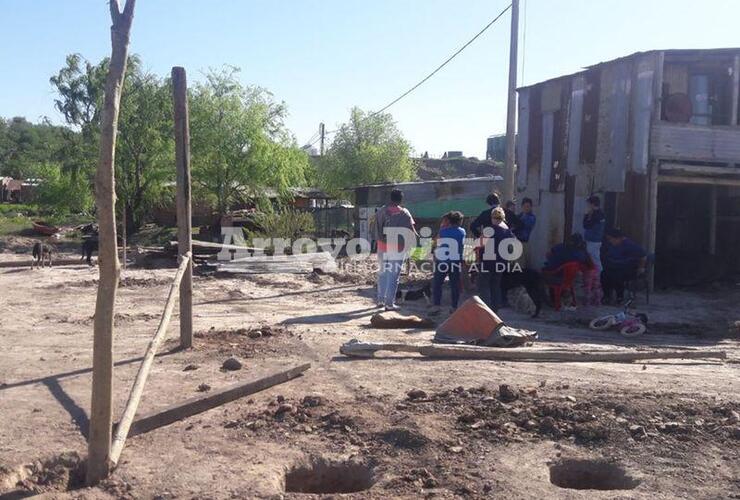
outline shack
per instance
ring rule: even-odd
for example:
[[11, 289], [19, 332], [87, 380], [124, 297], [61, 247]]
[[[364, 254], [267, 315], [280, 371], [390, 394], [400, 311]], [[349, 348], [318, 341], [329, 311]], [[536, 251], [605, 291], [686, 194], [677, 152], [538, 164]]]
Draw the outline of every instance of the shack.
[[442, 215], [451, 210], [461, 211], [466, 216], [465, 226], [486, 207], [485, 199], [489, 193], [501, 190], [503, 179], [500, 175], [482, 177], [460, 178], [426, 181], [393, 183], [359, 186], [354, 189], [355, 197], [355, 217], [358, 222], [356, 232], [360, 238], [369, 239], [368, 221], [379, 208], [389, 202], [391, 189], [401, 189], [404, 194], [404, 206], [409, 209], [416, 221], [418, 228], [425, 226], [436, 228]]
[[740, 239], [740, 132], [738, 117], [740, 85], [740, 48], [701, 50], [663, 50], [637, 53], [589, 67], [579, 72], [518, 89], [517, 189], [519, 198], [532, 197], [539, 222], [530, 241], [530, 264], [537, 267], [543, 263], [547, 249], [573, 232], [580, 232], [587, 196], [595, 193], [601, 196], [610, 225], [619, 227], [654, 255], [657, 280], [682, 284], [713, 280], [727, 273], [740, 271], [736, 257]]

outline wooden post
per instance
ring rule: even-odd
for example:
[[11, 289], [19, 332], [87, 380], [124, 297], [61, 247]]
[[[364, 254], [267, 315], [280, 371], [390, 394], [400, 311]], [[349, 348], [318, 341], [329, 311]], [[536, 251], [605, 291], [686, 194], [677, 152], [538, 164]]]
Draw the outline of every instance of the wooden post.
[[126, 265], [127, 257], [127, 217], [126, 204], [125, 199], [122, 205], [122, 212], [123, 210], [122, 219], [122, 269], [126, 271], [127, 263]]
[[111, 56], [105, 83], [104, 101], [100, 121], [99, 161], [95, 181], [95, 194], [99, 233], [99, 280], [96, 301], [94, 321], [92, 386], [86, 479], [87, 485], [95, 485], [109, 475], [111, 443], [112, 417], [113, 355], [113, 339], [115, 304], [120, 270], [117, 246], [115, 188], [115, 156], [117, 128], [121, 95], [127, 64], [130, 34], [136, 0], [127, 0], [122, 11], [118, 0], [108, 0], [111, 19]]
[[116, 429], [112, 444], [110, 458], [113, 469], [117, 464], [124, 446], [130, 427], [135, 415], [152, 365], [159, 346], [166, 336], [167, 330], [173, 311], [178, 290], [186, 270], [189, 266], [191, 255], [188, 253], [183, 257], [170, 289], [163, 313], [157, 330], [148, 347], [138, 372], [125, 407], [123, 415]]
[[717, 199], [718, 185], [710, 185], [710, 202], [709, 213], [710, 217], [709, 226], [709, 252], [712, 256], [716, 255], [717, 231]]
[[515, 187], [515, 158], [516, 138], [517, 78], [518, 44], [519, 0], [512, 0], [511, 11], [512, 16], [511, 21], [509, 70], [507, 114], [506, 141], [506, 149], [503, 192], [503, 198], [502, 203], [514, 199]]
[[736, 126], [740, 124], [738, 120], [738, 108], [740, 105], [740, 55], [735, 55], [733, 63], [732, 83], [730, 125]]
[[[177, 192], [178, 254], [182, 256], [192, 252], [191, 178], [189, 136], [189, 118], [187, 96], [187, 84], [185, 68], [179, 67], [172, 67], [172, 75], [174, 106], [174, 121], [176, 150]], [[190, 260], [180, 286], [180, 347], [184, 349], [192, 346], [193, 321], [192, 308], [192, 260]]]
[[[649, 164], [649, 174], [648, 187], [649, 191], [648, 204], [649, 215], [648, 220], [648, 236], [647, 241], [649, 254], [654, 255], [656, 250], [656, 246], [658, 198], [658, 179], [660, 164], [657, 160]], [[648, 278], [648, 287], [651, 294], [654, 290], [654, 284], [655, 272], [654, 265], [649, 267]]]

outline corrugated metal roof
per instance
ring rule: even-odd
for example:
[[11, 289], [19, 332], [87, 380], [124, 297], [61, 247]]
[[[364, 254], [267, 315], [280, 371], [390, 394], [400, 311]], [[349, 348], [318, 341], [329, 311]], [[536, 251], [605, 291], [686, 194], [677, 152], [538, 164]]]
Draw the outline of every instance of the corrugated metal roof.
[[489, 175], [491, 176], [479, 177], [470, 177], [434, 180], [422, 181], [394, 182], [390, 182], [378, 184], [362, 185], [357, 186], [350, 189], [370, 188], [394, 186], [405, 186], [427, 184], [436, 184], [459, 183], [464, 182], [489, 181], [503, 181], [503, 177], [498, 175]]
[[628, 55], [586, 66], [582, 70], [572, 73], [555, 77], [525, 86], [519, 87], [518, 90], [529, 88], [564, 79], [568, 79], [582, 74], [591, 69], [597, 68], [604, 65], [611, 64], [644, 55], [662, 52], [667, 56], [691, 56], [714, 55], [725, 55], [740, 54], [740, 46], [733, 48], [692, 49], [662, 49], [636, 52]]

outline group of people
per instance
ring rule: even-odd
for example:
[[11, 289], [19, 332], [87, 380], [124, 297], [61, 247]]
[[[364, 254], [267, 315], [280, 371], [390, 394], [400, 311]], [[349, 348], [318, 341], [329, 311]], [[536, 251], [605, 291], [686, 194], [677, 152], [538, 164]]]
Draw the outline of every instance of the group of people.
[[[565, 264], [576, 262], [582, 274], [587, 303], [593, 305], [624, 301], [625, 284], [645, 272], [647, 257], [646, 251], [616, 228], [608, 228], [606, 215], [601, 208], [600, 197], [593, 195], [586, 200], [588, 208], [582, 222], [582, 233], [571, 234], [565, 242], [551, 247], [542, 271], [546, 278], [555, 277]], [[508, 201], [502, 206], [498, 195], [491, 193], [486, 200], [488, 206], [470, 223], [470, 231], [476, 242], [475, 255], [476, 284], [479, 297], [496, 312], [505, 302], [501, 286], [503, 274], [511, 271], [510, 264], [515, 260], [521, 268], [526, 267], [528, 243], [537, 222], [531, 198], [523, 198], [519, 213], [514, 202]], [[377, 212], [371, 225], [371, 230], [377, 243], [379, 270], [378, 274], [377, 305], [388, 310], [398, 309], [395, 302], [400, 275], [411, 243], [403, 238], [387, 238], [387, 231], [391, 228], [418, 237], [413, 216], [402, 204], [403, 193], [395, 188], [390, 194], [390, 202]], [[433, 249], [434, 269], [432, 284], [432, 299], [435, 307], [440, 307], [444, 280], [449, 279], [451, 290], [451, 304], [453, 311], [458, 306], [462, 284], [461, 278], [464, 266], [464, 250], [467, 233], [464, 227], [464, 214], [459, 211], [451, 211], [443, 215]]]
[[[504, 304], [501, 290], [502, 258], [498, 253], [503, 241], [518, 242], [522, 255], [537, 220], [532, 210], [532, 199], [526, 198], [522, 199], [521, 212], [517, 214], [514, 202], [507, 203], [505, 208], [501, 206], [499, 196], [490, 193], [486, 201], [490, 208], [485, 209], [470, 225], [470, 231], [478, 242], [476, 249], [477, 284], [479, 297], [495, 311]], [[378, 274], [377, 305], [388, 310], [398, 309], [395, 302], [400, 274], [403, 267], [406, 249], [403, 238], [387, 238], [388, 229], [409, 231], [417, 237], [415, 222], [410, 212], [401, 206], [404, 194], [395, 188], [391, 193], [390, 202], [377, 212], [371, 225], [371, 231], [377, 242], [379, 270]], [[467, 233], [463, 226], [464, 214], [459, 211], [451, 211], [442, 216], [433, 251], [434, 261], [434, 276], [432, 282], [432, 298], [435, 308], [441, 305], [442, 287], [445, 280], [449, 278], [451, 290], [451, 304], [453, 311], [458, 306], [462, 284], [461, 278], [464, 265], [464, 252]]]
[[598, 196], [592, 195], [587, 200], [587, 209], [582, 222], [583, 234], [575, 233], [569, 236], [565, 243], [559, 244], [551, 248], [547, 255], [547, 260], [543, 268], [543, 273], [556, 279], [558, 271], [567, 263], [578, 263], [582, 273], [587, 305], [623, 303], [626, 284], [646, 272], [647, 254], [643, 248], [624, 234], [619, 228], [607, 228], [607, 219]]

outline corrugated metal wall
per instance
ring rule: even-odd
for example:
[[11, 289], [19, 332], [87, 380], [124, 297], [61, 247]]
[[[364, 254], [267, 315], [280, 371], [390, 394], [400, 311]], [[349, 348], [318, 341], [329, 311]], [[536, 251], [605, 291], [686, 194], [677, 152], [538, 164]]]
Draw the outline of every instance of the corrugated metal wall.
[[649, 53], [604, 64], [575, 75], [547, 82], [521, 90], [519, 96], [518, 161], [520, 165], [517, 180], [519, 199], [526, 196], [534, 200], [538, 223], [530, 241], [530, 266], [541, 267], [549, 248], [565, 239], [568, 232], [581, 232], [586, 197], [594, 192], [615, 201], [611, 218], [637, 240], [645, 243], [647, 220], [647, 179], [650, 127], [654, 102], [654, 82], [658, 53]]

